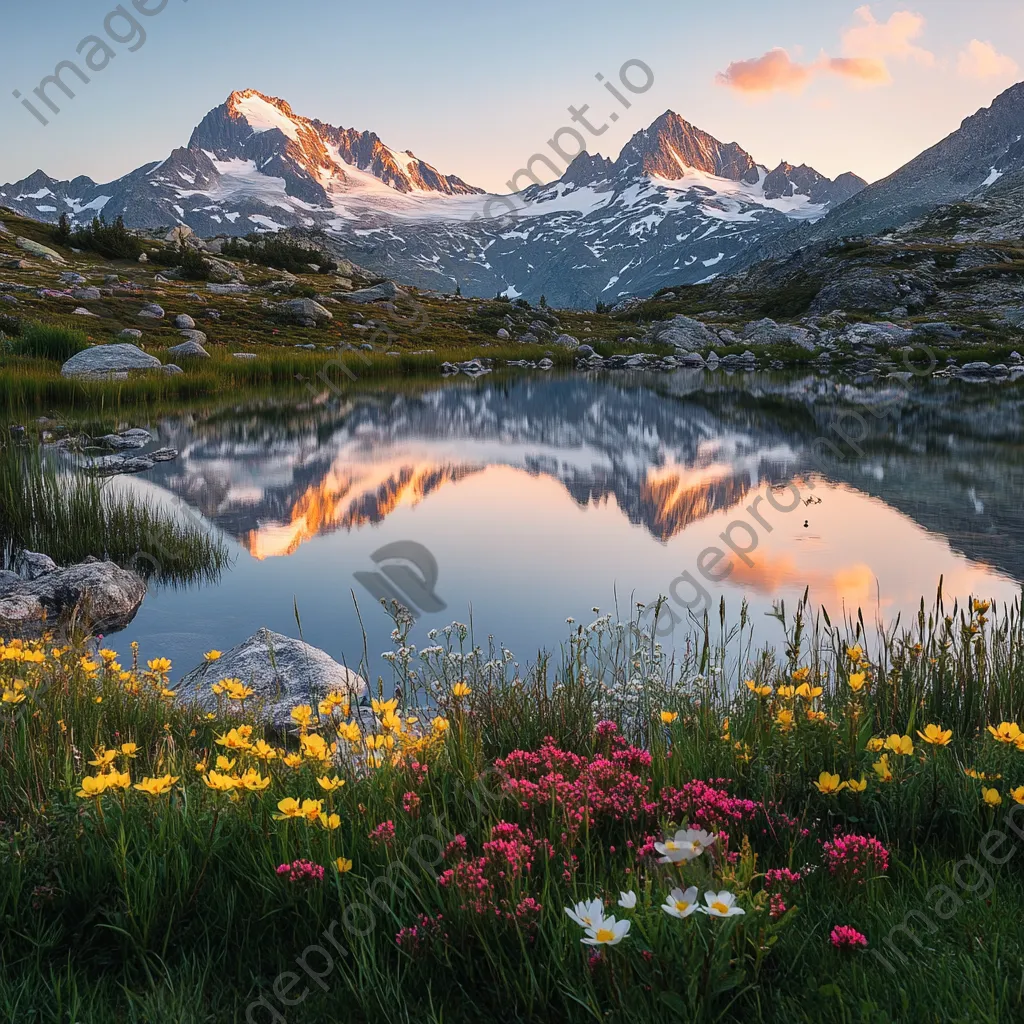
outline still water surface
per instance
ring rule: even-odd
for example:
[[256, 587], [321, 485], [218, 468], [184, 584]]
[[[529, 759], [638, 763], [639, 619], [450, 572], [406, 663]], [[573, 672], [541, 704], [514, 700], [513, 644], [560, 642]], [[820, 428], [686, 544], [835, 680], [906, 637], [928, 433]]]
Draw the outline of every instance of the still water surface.
[[[779, 639], [779, 625], [764, 615], [779, 598], [792, 607], [805, 590], [835, 618], [862, 609], [866, 620], [915, 613], [922, 595], [930, 605], [941, 576], [946, 595], [1013, 600], [1024, 580], [1024, 392], [1020, 387], [888, 381], [860, 387], [817, 376], [679, 374], [668, 376], [482, 377], [361, 393], [200, 408], [149, 424], [156, 446], [178, 447], [180, 459], [119, 482], [198, 517], [227, 539], [235, 559], [218, 583], [183, 589], [154, 585], [133, 624], [110, 642], [121, 648], [138, 639], [146, 656], [167, 655], [184, 672], [210, 648], [226, 650], [263, 626], [296, 636], [295, 605], [305, 639], [354, 666], [363, 655], [363, 633], [351, 597], [357, 596], [375, 672], [392, 626], [355, 573], [380, 573], [372, 554], [397, 541], [423, 545], [436, 560], [439, 609], [422, 612], [413, 639], [425, 646], [427, 629], [472, 618], [478, 643], [492, 635], [526, 661], [566, 639], [568, 616], [585, 623], [605, 611], [652, 599], [686, 572], [736, 617], [744, 597], [751, 607], [759, 640]], [[712, 583], [699, 573], [699, 560], [738, 519], [752, 525], [731, 531], [739, 547], [753, 548], [744, 560], [732, 554], [712, 565], [712, 576], [732, 565], [728, 579]], [[801, 504], [787, 513], [762, 500], [758, 520], [745, 510], [770, 491], [780, 509], [794, 504], [795, 489]], [[695, 598], [689, 582], [674, 589], [681, 601]], [[685, 629], [664, 641], [681, 643]]]

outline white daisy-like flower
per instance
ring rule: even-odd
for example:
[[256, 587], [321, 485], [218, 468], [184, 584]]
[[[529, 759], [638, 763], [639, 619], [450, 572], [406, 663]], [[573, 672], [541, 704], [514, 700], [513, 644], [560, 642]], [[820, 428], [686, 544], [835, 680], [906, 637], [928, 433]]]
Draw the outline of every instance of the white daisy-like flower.
[[684, 891], [679, 888], [673, 889], [662, 906], [663, 911], [672, 916], [683, 919], [689, 916], [699, 909], [697, 902], [697, 886], [692, 886]]
[[692, 829], [679, 829], [671, 840], [667, 838], [663, 843], [655, 843], [655, 849], [661, 854], [660, 863], [672, 863], [687, 862], [697, 858], [717, 840], [716, 836], [704, 830]]
[[604, 907], [603, 902], [599, 897], [589, 901], [579, 902], [572, 908], [564, 908], [566, 913], [572, 920], [587, 930], [604, 919]]
[[635, 908], [637, 901], [637, 897], [635, 892], [631, 890], [627, 892], [620, 891], [620, 898], [618, 901], [618, 905], [625, 909], [631, 909]]
[[699, 908], [709, 916], [722, 918], [746, 914], [742, 908], [735, 906], [735, 895], [725, 890], [718, 892], [709, 891], [705, 893], [705, 900], [706, 906]]
[[618, 921], [613, 917], [609, 917], [598, 922], [595, 926], [588, 928], [586, 936], [581, 940], [584, 944], [593, 945], [617, 945], [628, 933], [632, 924], [629, 920]]

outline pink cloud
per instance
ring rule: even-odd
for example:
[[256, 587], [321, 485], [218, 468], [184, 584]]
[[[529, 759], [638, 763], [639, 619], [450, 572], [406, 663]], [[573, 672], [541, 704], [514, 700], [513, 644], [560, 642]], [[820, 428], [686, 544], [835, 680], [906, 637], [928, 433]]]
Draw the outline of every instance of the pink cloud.
[[873, 57], [836, 57], [826, 59], [823, 63], [823, 68], [833, 73], [850, 78], [865, 84], [872, 85], [889, 84], [892, 80], [887, 67], [883, 60]]
[[1011, 78], [1016, 76], [1019, 69], [1016, 61], [1006, 55], [999, 53], [991, 43], [973, 39], [959, 55], [957, 67], [960, 77], [977, 79], [996, 78]]
[[776, 48], [759, 57], [731, 63], [726, 70], [715, 77], [718, 83], [745, 93], [763, 93], [781, 90], [800, 91], [813, 77], [813, 68], [793, 61], [785, 49]]
[[925, 66], [934, 66], [936, 59], [933, 53], [919, 46], [915, 42], [923, 33], [926, 23], [925, 18], [920, 14], [906, 10], [894, 12], [886, 22], [878, 22], [868, 4], [855, 10], [856, 23], [845, 31], [842, 38], [843, 53], [849, 56], [862, 56], [878, 58], [891, 57], [914, 60]]

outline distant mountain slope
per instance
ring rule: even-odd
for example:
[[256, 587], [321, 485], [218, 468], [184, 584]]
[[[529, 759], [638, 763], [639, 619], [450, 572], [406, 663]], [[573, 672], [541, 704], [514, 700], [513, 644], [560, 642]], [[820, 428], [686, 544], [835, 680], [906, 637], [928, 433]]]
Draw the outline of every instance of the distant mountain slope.
[[287, 103], [252, 90], [236, 92], [202, 119], [188, 145], [111, 183], [99, 184], [85, 177], [59, 182], [40, 171], [0, 189], [0, 203], [28, 216], [54, 222], [63, 211], [82, 223], [101, 212], [108, 220], [121, 215], [130, 227], [152, 228], [186, 224], [203, 237], [300, 227], [327, 230], [338, 254], [383, 275], [418, 286], [488, 297], [500, 292], [564, 306], [592, 306], [597, 299], [612, 303], [623, 295], [648, 294], [665, 285], [708, 280], [743, 262], [751, 250], [785, 231], [794, 221], [815, 222], [866, 184], [850, 173], [833, 182], [809, 167], [783, 163], [769, 171], [735, 143], [722, 143], [669, 110], [628, 142], [616, 160], [581, 153], [557, 182], [532, 186], [511, 198], [495, 197], [406, 153], [391, 148], [373, 133], [340, 128], [296, 114]]
[[808, 235], [814, 238], [834, 238], [843, 236], [876, 234], [919, 218], [937, 205], [952, 203], [983, 191], [1005, 175], [1024, 169], [1024, 83], [1019, 83], [998, 96], [990, 106], [965, 119], [958, 130], [905, 165], [888, 177], [865, 188], [827, 216]]

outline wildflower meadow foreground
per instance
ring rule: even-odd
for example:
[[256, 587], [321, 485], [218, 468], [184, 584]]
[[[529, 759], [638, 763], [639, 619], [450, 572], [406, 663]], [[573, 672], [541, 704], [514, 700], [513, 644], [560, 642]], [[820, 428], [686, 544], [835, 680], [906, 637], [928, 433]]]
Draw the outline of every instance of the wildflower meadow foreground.
[[779, 610], [780, 642], [773, 652], [750, 649], [745, 608], [734, 632], [706, 619], [683, 646], [664, 649], [638, 618], [576, 626], [560, 657], [527, 667], [501, 648], [475, 646], [466, 626], [453, 624], [415, 647], [409, 620], [398, 614], [387, 678], [373, 676], [369, 694], [333, 692], [292, 708], [290, 728], [270, 730], [244, 679], [217, 679], [218, 651], [207, 654], [219, 711], [204, 711], [174, 687], [173, 666], [156, 652], [116, 651], [110, 641], [8, 641], [0, 645], [0, 908], [0, 1020], [16, 1022], [232, 1022], [437, 1021], [1008, 1021], [1024, 1019], [1024, 637], [1019, 606], [997, 610], [980, 600], [945, 608], [941, 594], [934, 610], [880, 633], [857, 619], [836, 627], [823, 612]]

